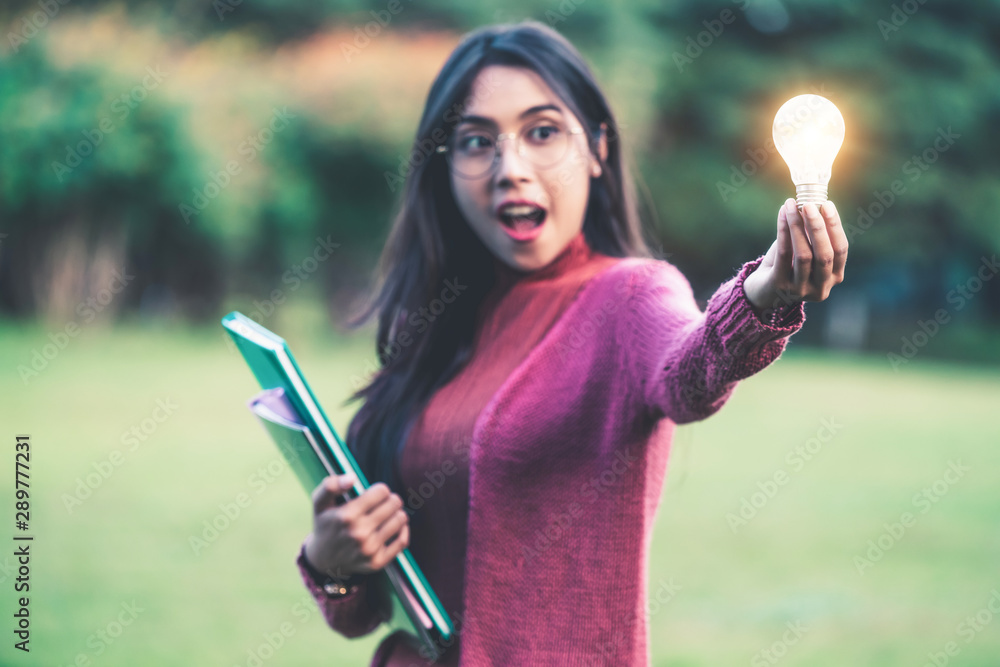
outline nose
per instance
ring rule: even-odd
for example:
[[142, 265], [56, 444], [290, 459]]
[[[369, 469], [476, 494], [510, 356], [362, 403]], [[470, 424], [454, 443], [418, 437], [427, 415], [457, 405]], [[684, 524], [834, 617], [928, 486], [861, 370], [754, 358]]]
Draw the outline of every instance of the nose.
[[504, 141], [498, 141], [498, 163], [495, 176], [498, 184], [502, 186], [531, 179], [531, 166], [519, 153], [519, 145], [515, 134], [507, 134]]

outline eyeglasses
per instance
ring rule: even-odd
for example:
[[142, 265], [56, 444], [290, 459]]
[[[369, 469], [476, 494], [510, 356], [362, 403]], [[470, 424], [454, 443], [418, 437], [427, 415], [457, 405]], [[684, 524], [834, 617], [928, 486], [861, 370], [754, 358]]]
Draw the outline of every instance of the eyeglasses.
[[452, 134], [447, 143], [436, 148], [436, 152], [445, 154], [451, 166], [457, 174], [467, 178], [478, 178], [492, 171], [499, 162], [499, 145], [504, 140], [513, 139], [516, 153], [537, 168], [544, 169], [556, 166], [567, 156], [571, 143], [571, 135], [583, 134], [583, 128], [568, 128], [559, 121], [547, 119], [525, 127], [518, 133], [496, 133], [477, 127], [460, 129]]

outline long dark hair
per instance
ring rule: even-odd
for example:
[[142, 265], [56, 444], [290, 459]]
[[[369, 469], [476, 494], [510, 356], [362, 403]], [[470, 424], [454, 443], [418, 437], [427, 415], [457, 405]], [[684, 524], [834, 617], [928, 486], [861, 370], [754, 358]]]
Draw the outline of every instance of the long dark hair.
[[[596, 251], [613, 257], [651, 257], [636, 208], [633, 181], [624, 163], [615, 119], [587, 64], [570, 42], [551, 28], [534, 20], [521, 23], [489, 26], [467, 34], [453, 51], [431, 86], [414, 142], [400, 205], [378, 266], [377, 295], [350, 325], [355, 328], [378, 312], [377, 351], [380, 367], [369, 383], [347, 400], [367, 399], [349, 425], [347, 443], [369, 481], [382, 480], [405, 499], [397, 461], [410, 429], [431, 396], [460, 370], [469, 358], [478, 306], [494, 283], [492, 255], [473, 232], [456, 207], [445, 157], [433, 149], [450, 138], [476, 75], [487, 65], [521, 66], [537, 73], [587, 128], [591, 153], [599, 158], [597, 145], [602, 123], [606, 124], [608, 153], [599, 177], [592, 179], [583, 228], [586, 242]], [[438, 298], [456, 279], [462, 290], [448, 305]]]

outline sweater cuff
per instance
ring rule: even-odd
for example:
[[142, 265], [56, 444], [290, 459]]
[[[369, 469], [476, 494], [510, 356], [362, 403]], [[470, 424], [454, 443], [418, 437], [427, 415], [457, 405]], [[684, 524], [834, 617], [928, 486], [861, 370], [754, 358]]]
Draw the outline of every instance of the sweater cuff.
[[728, 358], [726, 380], [741, 379], [757, 372], [777, 358], [783, 350], [789, 336], [801, 328], [804, 321], [804, 307], [802, 303], [793, 304], [780, 311], [771, 322], [765, 322], [757, 315], [742, 286], [746, 277], [758, 267], [764, 257], [760, 257], [743, 265], [737, 274], [721, 287], [711, 298], [706, 309], [706, 317], [714, 334], [712, 338], [723, 358]]
[[804, 301], [789, 302], [779, 298], [766, 310], [760, 316], [747, 296], [743, 285], [746, 278], [758, 268], [764, 257], [764, 255], [744, 264], [734, 279], [733, 292], [734, 303], [721, 315], [722, 327], [728, 331], [741, 330], [759, 344], [787, 337], [799, 330], [805, 322]]

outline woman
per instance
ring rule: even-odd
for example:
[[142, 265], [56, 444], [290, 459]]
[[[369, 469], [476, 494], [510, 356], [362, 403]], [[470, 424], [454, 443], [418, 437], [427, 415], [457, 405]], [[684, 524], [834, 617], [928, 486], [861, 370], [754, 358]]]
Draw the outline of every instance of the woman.
[[[457, 639], [437, 665], [643, 665], [649, 662], [646, 566], [653, 519], [662, 489], [674, 425], [708, 417], [722, 406], [738, 382], [772, 363], [804, 320], [803, 300], [822, 301], [843, 278], [848, 244], [834, 205], [797, 207], [791, 198], [779, 209], [775, 244], [716, 291], [702, 314], [684, 277], [674, 266], [651, 257], [643, 238], [612, 112], [580, 54], [556, 32], [535, 21], [474, 31], [457, 46], [432, 85], [416, 137], [402, 204], [383, 255], [384, 284], [367, 314], [379, 312], [378, 349], [383, 368], [355, 397], [367, 399], [349, 426], [347, 441], [367, 476], [382, 481], [346, 503], [339, 499], [352, 480], [330, 477], [314, 491], [314, 528], [298, 554], [300, 571], [332, 628], [348, 638], [368, 634], [384, 619], [388, 602], [373, 595], [368, 580], [407, 545], [457, 627]], [[427, 665], [403, 633], [393, 633], [381, 643], [371, 665]]]

